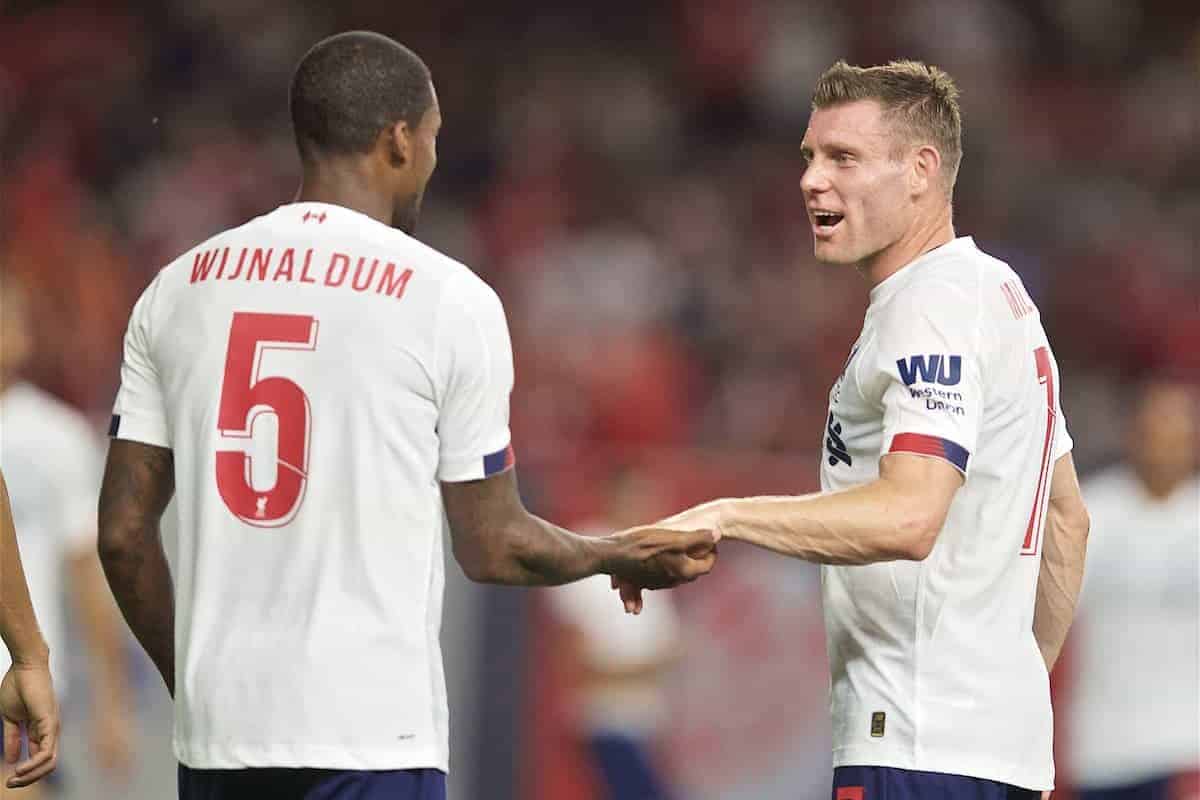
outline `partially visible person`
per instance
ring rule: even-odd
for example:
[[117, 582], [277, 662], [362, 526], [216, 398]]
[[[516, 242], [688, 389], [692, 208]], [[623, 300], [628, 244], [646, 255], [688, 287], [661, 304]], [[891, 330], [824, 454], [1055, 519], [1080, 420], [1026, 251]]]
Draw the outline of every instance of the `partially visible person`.
[[1085, 482], [1083, 490], [1093, 521], [1087, 571], [1070, 646], [1071, 689], [1067, 724], [1069, 771], [1082, 800], [1177, 800], [1200, 797], [1200, 479], [1196, 474], [1200, 415], [1195, 387], [1158, 379], [1139, 390], [1126, 434], [1125, 461]]
[[[952, 191], [963, 151], [957, 87], [943, 70], [917, 61], [863, 68], [837, 62], [817, 82], [809, 125], [799, 150], [808, 165], [801, 180], [818, 262], [856, 268], [871, 288], [863, 327], [830, 391], [818, 495], [713, 500], [657, 524], [659, 530], [706, 529], [780, 554], [821, 564], [830, 675], [835, 797], [1030, 799], [1053, 788], [1052, 712], [1048, 679], [1071, 623], [1084, 565], [1088, 525], [1071, 454], [1073, 444], [1060, 403], [1060, 373], [1038, 309], [1011, 266], [981, 251], [972, 238], [955, 235]], [[632, 612], [642, 605], [638, 587], [621, 584], [622, 598]]]
[[[357, 30], [326, 38], [304, 55], [292, 79], [290, 106], [303, 175], [296, 201], [213, 237], [161, 269], [132, 311], [99, 506], [101, 559], [119, 606], [175, 699], [175, 747], [181, 800], [256, 800], [260, 798], [444, 800], [449, 762], [448, 708], [440, 642], [445, 532], [464, 574], [476, 581], [517, 585], [556, 585], [603, 573], [664, 588], [707, 574], [717, 559], [710, 531], [686, 539], [665, 532], [584, 538], [530, 514], [519, 496], [508, 417], [514, 371], [506, 318], [498, 294], [471, 270], [412, 237], [434, 164], [441, 114], [429, 69], [414, 52], [385, 36]], [[176, 576], [166, 561], [158, 526], [173, 495], [179, 531]]]
[[[9, 788], [27, 787], [52, 772], [56, 766], [60, 726], [58, 706], [49, 669], [49, 649], [42, 635], [32, 606], [15, 535], [7, 486], [0, 472], [0, 635], [13, 662], [0, 681], [0, 716], [2, 720], [3, 736], [0, 752], [4, 754], [5, 772], [15, 764], [5, 783]], [[27, 740], [28, 758], [21, 762], [22, 738]]]
[[[565, 633], [562, 655], [570, 673], [567, 677], [573, 725], [603, 785], [603, 797], [613, 800], [666, 800], [674, 795], [654, 753], [658, 738], [669, 721], [664, 682], [683, 651], [679, 619], [670, 593], [663, 593], [637, 617], [629, 617], [612, 599], [610, 580], [604, 576], [596, 576], [547, 590], [551, 611]], [[638, 469], [620, 469], [611, 481], [605, 517], [580, 526], [584, 532], [599, 535], [663, 514], [664, 507], [657, 478]]]
[[[106, 586], [96, 550], [96, 509], [101, 471], [101, 440], [82, 414], [18, 376], [33, 353], [26, 292], [17, 279], [6, 275], [0, 305], [0, 418], [3, 422], [3, 435], [0, 439], [0, 465], [7, 476], [12, 508], [33, 603], [54, 657], [51, 667], [59, 697], [67, 698], [71, 689], [67, 679], [68, 653], [66, 600], [85, 646], [90, 705], [89, 754], [111, 779], [124, 780], [130, 768], [134, 714], [126, 658], [126, 641], [114, 602]], [[24, 792], [27, 800], [53, 792], [53, 781]], [[54, 779], [70, 772], [68, 764]], [[0, 669], [8, 665], [0, 652]]]

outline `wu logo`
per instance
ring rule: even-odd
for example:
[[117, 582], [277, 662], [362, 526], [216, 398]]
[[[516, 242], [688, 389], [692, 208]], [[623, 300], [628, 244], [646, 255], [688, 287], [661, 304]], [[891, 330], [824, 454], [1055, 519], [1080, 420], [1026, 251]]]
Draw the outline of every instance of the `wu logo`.
[[936, 383], [947, 386], [959, 384], [961, 377], [961, 356], [957, 355], [946, 356], [938, 354], [930, 355], [914, 355], [907, 358], [899, 358], [896, 362], [901, 380], [907, 386], [911, 386], [919, 380], [924, 383]]
[[311, 220], [316, 220], [319, 224], [324, 222], [327, 214], [324, 212], [314, 213], [310, 211], [306, 211], [301, 218], [303, 222], [307, 222]]
[[844, 462], [848, 466], [852, 466], [852, 459], [844, 442], [841, 437], [842, 429], [842, 424], [836, 421], [830, 412], [827, 425], [827, 436], [825, 440], [825, 447], [828, 454], [827, 458], [829, 466], [834, 467], [840, 462]]

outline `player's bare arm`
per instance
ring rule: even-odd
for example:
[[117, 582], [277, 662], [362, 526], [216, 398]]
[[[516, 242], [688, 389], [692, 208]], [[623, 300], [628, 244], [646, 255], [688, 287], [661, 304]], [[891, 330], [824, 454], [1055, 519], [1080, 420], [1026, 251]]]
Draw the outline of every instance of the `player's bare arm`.
[[817, 563], [851, 565], [903, 559], [922, 560], [930, 553], [941, 529], [956, 491], [963, 483], [962, 473], [944, 459], [895, 452], [880, 459], [880, 477], [871, 483], [843, 491], [808, 495], [725, 499], [708, 502], [654, 525], [677, 531], [705, 528], [717, 530], [722, 538], [737, 539], [786, 555]]
[[39, 628], [30, 598], [17, 543], [7, 488], [0, 475], [0, 634], [11, 655], [14, 664], [47, 664], [49, 656], [47, 646]]
[[523, 585], [557, 585], [604, 572], [649, 588], [665, 588], [689, 581], [709, 572], [716, 559], [715, 543], [709, 530], [692, 530], [681, 536], [677, 531], [653, 530], [603, 537], [584, 537], [555, 526], [527, 512], [520, 499], [514, 469], [480, 480], [442, 483], [442, 493], [450, 526], [455, 557], [469, 578], [481, 582]]
[[1057, 460], [1052, 476], [1034, 613], [1034, 633], [1048, 671], [1052, 670], [1063, 646], [1073, 618], [1082, 582], [1090, 520], [1082, 498], [1072, 456], [1068, 453]]
[[9, 789], [28, 786], [53, 771], [56, 766], [60, 725], [58, 707], [49, 670], [49, 654], [33, 610], [17, 544], [7, 488], [0, 474], [0, 635], [11, 655], [12, 665], [0, 682], [0, 715], [2, 719], [4, 760], [9, 765], [16, 763], [21, 753], [20, 726], [25, 726], [29, 757], [16, 765], [13, 774], [6, 782]]
[[174, 691], [174, 605], [172, 579], [162, 545], [159, 527], [161, 516], [174, 492], [173, 454], [170, 449], [114, 438], [110, 444], [99, 504], [99, 554], [107, 579], [125, 619], [159, 671], [172, 695]]

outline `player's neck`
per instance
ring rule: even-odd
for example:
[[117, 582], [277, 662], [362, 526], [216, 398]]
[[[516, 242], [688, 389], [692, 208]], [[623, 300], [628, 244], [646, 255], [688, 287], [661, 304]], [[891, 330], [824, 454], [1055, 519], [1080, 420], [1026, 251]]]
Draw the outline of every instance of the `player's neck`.
[[929, 251], [953, 241], [955, 234], [949, 204], [944, 209], [923, 224], [918, 223], [902, 238], [859, 265], [859, 271], [873, 288]]
[[341, 206], [361, 213], [387, 225], [391, 225], [393, 209], [391, 197], [375, 188], [369, 176], [364, 171], [355, 169], [353, 165], [307, 165], [294, 202], [317, 202]]

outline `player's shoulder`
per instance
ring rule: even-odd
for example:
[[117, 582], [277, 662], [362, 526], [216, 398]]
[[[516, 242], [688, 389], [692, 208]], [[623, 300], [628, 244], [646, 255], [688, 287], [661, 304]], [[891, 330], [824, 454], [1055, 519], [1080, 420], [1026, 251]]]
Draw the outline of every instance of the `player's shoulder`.
[[220, 231], [194, 245], [174, 258], [161, 268], [152, 281], [151, 286], [156, 288], [160, 285], [175, 282], [188, 283], [192, 268], [197, 257], [228, 245], [230, 241], [238, 237], [249, 229], [262, 226], [271, 214], [265, 213], [238, 225]]
[[908, 287], [915, 291], [943, 291], [970, 296], [977, 295], [981, 286], [1017, 275], [1006, 262], [980, 249], [972, 237], [960, 237], [927, 255], [928, 262], [916, 272]]
[[900, 308], [920, 308], [932, 315], [946, 318], [957, 317], [979, 321], [999, 315], [1006, 315], [1016, 307], [1031, 312], [1035, 309], [1020, 278], [1007, 262], [982, 250], [971, 237], [961, 237], [926, 255], [897, 295], [904, 296], [903, 302], [890, 304]]

